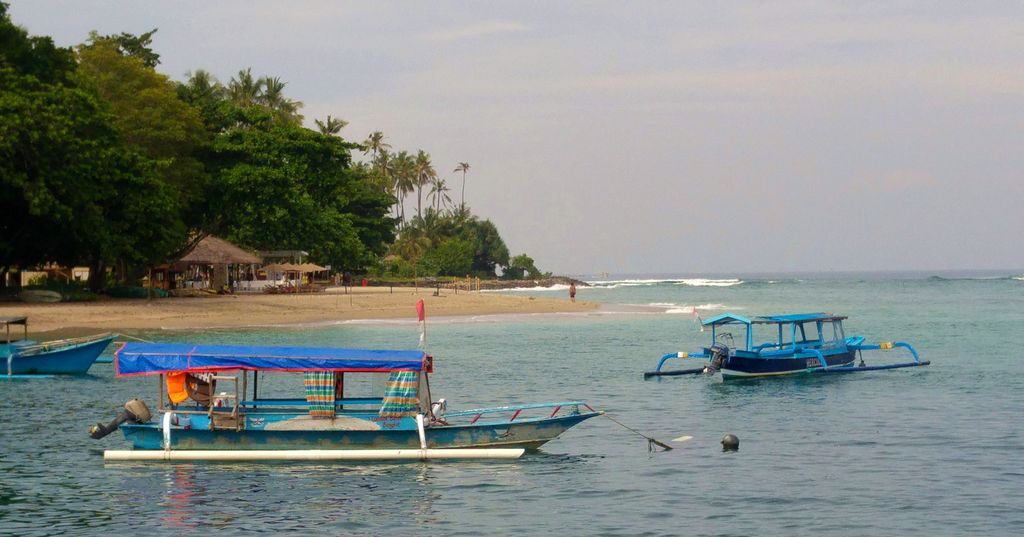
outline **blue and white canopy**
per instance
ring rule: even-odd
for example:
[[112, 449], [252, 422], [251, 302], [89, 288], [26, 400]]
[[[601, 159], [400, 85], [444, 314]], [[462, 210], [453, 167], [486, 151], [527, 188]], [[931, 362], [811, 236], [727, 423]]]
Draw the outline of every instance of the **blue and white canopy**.
[[238, 346], [170, 343], [139, 343], [129, 342], [115, 352], [115, 367], [118, 376], [150, 375], [174, 372], [200, 372], [221, 370], [302, 371], [373, 372], [410, 371], [431, 371], [430, 357], [420, 350], [385, 350], [303, 347]]

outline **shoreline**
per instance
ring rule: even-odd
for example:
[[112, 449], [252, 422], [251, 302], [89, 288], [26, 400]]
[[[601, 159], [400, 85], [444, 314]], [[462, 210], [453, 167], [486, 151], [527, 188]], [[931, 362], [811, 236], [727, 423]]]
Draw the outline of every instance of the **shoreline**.
[[[69, 302], [49, 304], [0, 303], [0, 316], [27, 316], [29, 337], [35, 339], [71, 337], [106, 331], [125, 332], [159, 330], [199, 330], [342, 323], [348, 321], [404, 319], [416, 322], [416, 301], [423, 298], [427, 317], [456, 317], [502, 314], [568, 313], [595, 311], [598, 303], [581, 301], [574, 303], [563, 299], [514, 296], [490, 292], [485, 293], [443, 290], [436, 297], [433, 289], [419, 288], [353, 287], [347, 293], [339, 287], [315, 294], [246, 294], [152, 299], [103, 299], [92, 302]], [[12, 338], [21, 338], [21, 327], [14, 326], [11, 331]]]

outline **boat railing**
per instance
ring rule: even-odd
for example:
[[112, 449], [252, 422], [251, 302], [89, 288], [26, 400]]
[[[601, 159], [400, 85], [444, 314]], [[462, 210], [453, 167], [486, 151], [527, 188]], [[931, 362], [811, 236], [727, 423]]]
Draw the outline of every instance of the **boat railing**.
[[53, 350], [96, 342], [104, 339], [113, 337], [115, 335], [109, 332], [96, 335], [85, 336], [76, 338], [70, 338], [48, 341], [31, 345], [18, 346], [16, 353], [21, 356], [28, 356], [46, 352]]
[[[265, 399], [245, 400], [241, 402], [242, 406], [249, 408], [270, 407], [304, 407], [308, 405], [308, 400], [292, 398], [290, 399]], [[335, 400], [335, 407], [347, 406], [380, 405], [383, 399], [378, 397], [376, 398], [344, 398]]]
[[565, 407], [574, 407], [574, 411], [578, 413], [578, 409], [582, 406], [592, 412], [596, 412], [583, 401], [567, 401], [565, 402], [557, 402], [536, 404], [518, 405], [513, 405], [497, 407], [446, 412], [444, 416], [446, 420], [449, 418], [471, 417], [469, 423], [474, 425], [482, 416], [489, 415], [507, 413], [512, 413], [512, 415], [507, 421], [513, 421], [517, 418], [525, 411], [551, 408], [555, 409], [546, 417], [553, 418]]
[[[265, 410], [300, 408], [306, 407], [309, 403], [304, 399], [256, 399], [239, 401], [239, 411], [253, 410], [261, 408]], [[366, 406], [381, 405], [382, 398], [344, 398], [336, 400], [335, 405], [338, 410], [345, 406]], [[166, 410], [178, 414], [205, 414], [209, 413], [209, 407], [204, 407], [196, 404], [169, 405]], [[218, 406], [215, 408], [229, 410], [230, 406]], [[213, 398], [222, 397], [218, 395]]]

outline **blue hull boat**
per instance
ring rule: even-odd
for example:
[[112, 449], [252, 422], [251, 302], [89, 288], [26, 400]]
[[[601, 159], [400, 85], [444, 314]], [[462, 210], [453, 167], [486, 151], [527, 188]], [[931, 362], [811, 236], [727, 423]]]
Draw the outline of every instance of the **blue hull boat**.
[[5, 364], [5, 370], [8, 378], [16, 376], [61, 375], [81, 375], [86, 373], [99, 356], [116, 336], [109, 333], [80, 338], [38, 342], [26, 339], [10, 342], [10, 324], [21, 324], [25, 326], [27, 336], [27, 323], [24, 317], [0, 319], [0, 324], [7, 324], [7, 343], [0, 343], [0, 363]]
[[[246, 410], [244, 414], [245, 423], [238, 428], [211, 427], [211, 421], [205, 416], [175, 414], [168, 436], [171, 450], [259, 450], [420, 449], [420, 442], [416, 418], [377, 419], [377, 413], [361, 412], [339, 412], [331, 423], [314, 423], [304, 412], [276, 414]], [[474, 423], [453, 423], [451, 414], [446, 415], [444, 425], [434, 422], [424, 428], [426, 448], [431, 449], [472, 448], [519, 448], [535, 450], [577, 424], [597, 414], [580, 410], [586, 408], [582, 402], [561, 403], [571, 412], [557, 417], [520, 417], [516, 420], [498, 419]], [[120, 427], [134, 449], [160, 450], [166, 447], [162, 424], [127, 424]], [[272, 425], [285, 424], [302, 427], [298, 431]], [[503, 412], [510, 414], [524, 407], [508, 407]], [[557, 403], [547, 408], [549, 413]]]
[[[601, 414], [581, 401], [519, 405], [448, 412], [445, 399], [431, 400], [428, 375], [433, 369], [433, 358], [420, 350], [402, 351], [300, 347], [267, 347], [145, 343], [126, 343], [114, 354], [117, 376], [160, 375], [159, 418], [151, 422], [149, 409], [137, 399], [127, 402], [123, 413], [109, 425], [98, 424], [89, 431], [93, 438], [101, 438], [119, 427], [134, 450], [259, 452], [314, 450], [360, 450], [537, 449], [579, 423]], [[297, 377], [306, 390], [304, 399], [261, 398], [260, 391], [270, 381]], [[383, 379], [383, 393], [375, 397], [348, 397], [344, 391], [377, 387]], [[266, 372], [299, 373], [268, 377]]]
[[[720, 371], [724, 380], [810, 373], [844, 373], [923, 366], [929, 365], [931, 361], [922, 360], [912, 345], [902, 342], [888, 342], [877, 344], [866, 344], [862, 336], [845, 337], [842, 322], [846, 317], [822, 313], [816, 313], [764, 316], [751, 319], [730, 313], [726, 313], [702, 322], [702, 332], [706, 327], [711, 329], [711, 345], [696, 352], [677, 352], [665, 354], [654, 371], [644, 373], [644, 378], [696, 374], [714, 375]], [[869, 366], [863, 361], [863, 350], [888, 350], [905, 347], [913, 357], [913, 361]], [[674, 370], [662, 370], [666, 362], [675, 358], [695, 358], [706, 359], [707, 363], [697, 368]]]

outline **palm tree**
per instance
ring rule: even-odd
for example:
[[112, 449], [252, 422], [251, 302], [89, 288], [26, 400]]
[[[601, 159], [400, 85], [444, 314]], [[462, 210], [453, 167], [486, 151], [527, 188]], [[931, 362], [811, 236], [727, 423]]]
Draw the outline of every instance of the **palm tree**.
[[255, 105], [260, 97], [263, 80], [256, 80], [252, 75], [251, 68], [239, 71], [237, 78], [232, 78], [227, 87], [229, 99], [237, 105], [244, 107]]
[[441, 209], [446, 208], [452, 201], [448, 193], [450, 189], [448, 187], [444, 179], [436, 179], [432, 184], [431, 190], [428, 195], [428, 199], [433, 198], [434, 202], [434, 208], [435, 212], [439, 213]]
[[400, 211], [399, 216], [400, 221], [404, 223], [405, 218], [404, 209], [404, 200], [407, 195], [415, 190], [415, 160], [405, 151], [401, 151], [394, 157], [392, 167], [393, 171], [394, 191], [398, 201]]
[[393, 175], [394, 163], [393, 158], [395, 157], [385, 149], [381, 149], [379, 153], [375, 157], [372, 163], [372, 169], [379, 176], [382, 183], [383, 192], [387, 193], [394, 194], [393, 190], [394, 182], [389, 178]]
[[329, 135], [337, 135], [341, 129], [348, 125], [348, 122], [339, 118], [334, 118], [330, 115], [328, 115], [326, 121], [314, 120], [315, 123], [322, 134]]
[[217, 81], [209, 72], [200, 69], [193, 72], [187, 73], [187, 82], [181, 85], [185, 93], [187, 93], [187, 100], [192, 104], [218, 98], [222, 94], [223, 89]]
[[283, 91], [287, 83], [281, 81], [279, 77], [264, 77], [259, 81], [264, 90], [258, 95], [257, 103], [265, 106], [270, 109], [279, 120], [288, 122], [291, 121], [297, 122], [301, 121], [302, 116], [298, 114], [298, 109], [302, 106], [302, 102], [294, 101], [284, 96]]
[[420, 149], [415, 157], [414, 166], [414, 182], [417, 193], [417, 215], [422, 218], [422, 191], [424, 186], [433, 182], [437, 175], [430, 161], [430, 155]]
[[465, 199], [464, 195], [465, 191], [465, 181], [466, 173], [470, 168], [469, 162], [460, 162], [457, 167], [453, 171], [453, 173], [461, 171], [463, 176], [462, 192], [462, 196], [461, 205], [464, 206], [465, 204]]
[[373, 160], [376, 161], [379, 153], [391, 149], [391, 146], [384, 141], [384, 134], [380, 131], [373, 131], [363, 143], [367, 151], [371, 151], [373, 154]]

